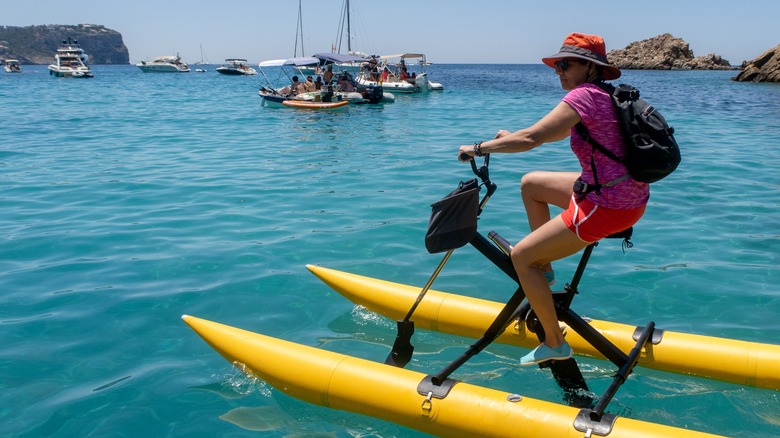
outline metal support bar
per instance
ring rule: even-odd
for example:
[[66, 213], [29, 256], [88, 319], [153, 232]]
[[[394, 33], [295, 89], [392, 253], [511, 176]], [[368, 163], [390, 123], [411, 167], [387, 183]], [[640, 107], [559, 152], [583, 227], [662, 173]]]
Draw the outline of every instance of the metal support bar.
[[607, 406], [633, 369], [635, 367], [642, 350], [646, 345], [652, 336], [654, 331], [655, 323], [651, 320], [644, 328], [636, 344], [629, 353], [627, 362], [622, 365], [614, 377], [612, 382], [593, 409], [581, 409], [574, 421], [574, 426], [578, 431], [594, 433], [601, 436], [607, 436], [612, 430], [616, 417], [615, 415], [603, 413]]
[[575, 292], [583, 275], [593, 250], [598, 244], [598, 242], [594, 242], [586, 247], [581, 257], [577, 267], [571, 281], [569, 285]]
[[[628, 357], [600, 333], [588, 324], [584, 319], [569, 308], [574, 295], [578, 293], [577, 288], [596, 243], [586, 246], [571, 282], [566, 286], [565, 297], [556, 297], [556, 308], [559, 320], [564, 322], [611, 361], [620, 368], [628, 362]], [[473, 344], [459, 357], [435, 375], [431, 376], [431, 382], [435, 385], [440, 385], [458, 368], [493, 342], [511, 322], [527, 313], [530, 308], [527, 303], [520, 307], [525, 295], [520, 286], [482, 337]], [[480, 233], [476, 233], [470, 244], [519, 285], [519, 281], [510, 257], [506, 252], [506, 248], [498, 248], [506, 240], [491, 231], [491, 239], [499, 241], [495, 244]], [[574, 386], [587, 388], [578, 368], [568, 365], [564, 367], [552, 367], [557, 382], [577, 382]], [[573, 388], [562, 388], [567, 391]], [[540, 333], [542, 341], [544, 335]], [[574, 368], [577, 372], [573, 373]]]
[[592, 418], [596, 417], [600, 419], [607, 405], [612, 399], [619, 388], [625, 381], [634, 368], [643, 349], [653, 333], [655, 324], [652, 320], [646, 326], [642, 334], [634, 347], [628, 355], [628, 361], [622, 366], [621, 366], [611, 384], [605, 393], [599, 401], [591, 414]]
[[508, 276], [519, 284], [519, 280], [518, 278], [510, 257], [494, 245], [485, 237], [478, 232], [469, 243]]
[[459, 357], [444, 368], [437, 375], [430, 377], [434, 385], [441, 385], [449, 376], [453, 372], [471, 358], [480, 352], [485, 348], [502, 333], [511, 322], [515, 320], [524, 309], [521, 303], [526, 298], [522, 288], [518, 288], [488, 329], [486, 331], [484, 335], [473, 344], [463, 353]]
[[567, 324], [569, 328], [577, 333], [600, 352], [609, 360], [619, 367], [624, 365], [628, 360], [628, 356], [621, 351], [615, 345], [589, 324], [579, 315], [570, 309], [566, 309], [558, 308], [558, 318]]

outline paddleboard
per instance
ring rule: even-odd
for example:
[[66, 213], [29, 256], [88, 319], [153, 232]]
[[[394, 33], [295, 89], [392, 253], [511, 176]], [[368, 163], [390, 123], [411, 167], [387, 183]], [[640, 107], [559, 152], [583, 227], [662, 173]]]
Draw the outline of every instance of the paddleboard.
[[290, 100], [286, 100], [282, 102], [283, 105], [291, 107], [307, 109], [330, 109], [337, 108], [345, 106], [349, 104], [349, 102], [345, 100], [334, 102], [322, 102], [306, 101]]

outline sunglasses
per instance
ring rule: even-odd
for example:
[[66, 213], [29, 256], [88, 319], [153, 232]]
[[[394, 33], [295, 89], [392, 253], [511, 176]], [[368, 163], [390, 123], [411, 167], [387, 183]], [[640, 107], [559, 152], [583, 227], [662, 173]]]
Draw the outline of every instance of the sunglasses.
[[571, 63], [583, 63], [579, 60], [575, 59], [563, 59], [554, 63], [554, 67], [556, 70], [559, 69], [563, 72], [567, 71], [570, 66]]

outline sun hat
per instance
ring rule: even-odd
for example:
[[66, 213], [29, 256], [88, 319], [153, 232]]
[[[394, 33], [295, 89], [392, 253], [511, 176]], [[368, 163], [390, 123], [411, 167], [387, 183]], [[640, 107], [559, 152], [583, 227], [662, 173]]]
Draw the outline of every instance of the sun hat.
[[555, 62], [563, 58], [577, 58], [587, 60], [603, 67], [604, 80], [618, 79], [621, 75], [620, 69], [610, 64], [607, 59], [605, 45], [603, 38], [599, 36], [577, 33], [571, 33], [565, 39], [559, 52], [548, 57], [543, 58], [542, 62], [550, 67], [555, 68]]

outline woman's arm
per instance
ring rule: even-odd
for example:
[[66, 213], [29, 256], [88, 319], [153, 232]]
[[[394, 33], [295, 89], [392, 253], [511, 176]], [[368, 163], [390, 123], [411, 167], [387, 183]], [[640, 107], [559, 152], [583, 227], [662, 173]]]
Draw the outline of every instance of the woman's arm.
[[[502, 130], [497, 133], [494, 139], [482, 142], [479, 149], [482, 154], [495, 153], [502, 153], [525, 152], [545, 143], [561, 140], [569, 136], [571, 128], [581, 121], [579, 114], [566, 103], [562, 102], [536, 123], [530, 127], [513, 132]], [[460, 146], [459, 155], [465, 154], [471, 157], [476, 155], [475, 145]]]

